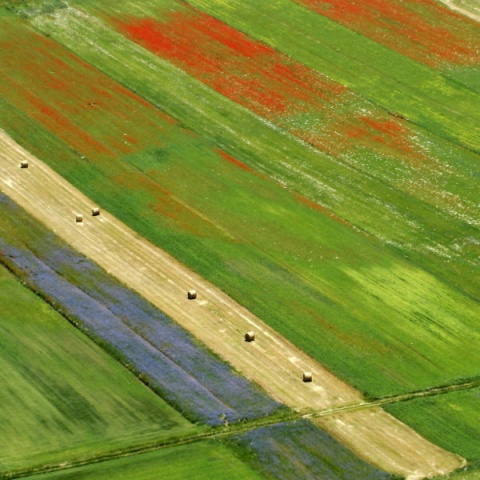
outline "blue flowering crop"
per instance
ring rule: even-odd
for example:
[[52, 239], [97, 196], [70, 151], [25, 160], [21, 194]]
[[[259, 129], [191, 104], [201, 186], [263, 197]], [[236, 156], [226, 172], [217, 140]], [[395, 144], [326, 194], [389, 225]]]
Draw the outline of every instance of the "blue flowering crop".
[[4, 196], [0, 194], [0, 202], [2, 206], [2, 222], [7, 225], [10, 232], [20, 229], [28, 229], [28, 233], [13, 235], [0, 234], [0, 259], [17, 272], [36, 290], [70, 318], [74, 319], [81, 328], [131, 368], [143, 380], [191, 420], [198, 421], [212, 425], [265, 416], [280, 408], [286, 408], [273, 400], [209, 351], [184, 329], [137, 294], [126, 288], [91, 261], [64, 244], [52, 233], [43, 228], [23, 211]]

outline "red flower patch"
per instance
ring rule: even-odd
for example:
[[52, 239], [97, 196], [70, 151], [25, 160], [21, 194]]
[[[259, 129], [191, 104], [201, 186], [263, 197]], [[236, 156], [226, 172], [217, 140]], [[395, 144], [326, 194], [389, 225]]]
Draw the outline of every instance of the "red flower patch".
[[[4, 78], [0, 85], [0, 94], [14, 104], [21, 107], [28, 115], [38, 121], [49, 130], [56, 133], [59, 137], [66, 141], [76, 150], [90, 156], [100, 155], [104, 154], [111, 155], [114, 153], [110, 149], [92, 137], [85, 131], [80, 128], [76, 125], [67, 117], [59, 111], [53, 108], [42, 99], [29, 90], [22, 84], [13, 82], [11, 79]], [[15, 97], [12, 96], [9, 92], [15, 92]]]
[[[375, 149], [381, 146], [382, 154], [387, 149], [398, 158], [411, 149], [407, 130], [398, 119], [391, 119], [385, 112], [385, 118], [375, 119], [352, 114], [348, 105], [357, 103], [355, 94], [343, 86], [332, 81], [311, 69], [268, 47], [212, 17], [187, 5], [182, 10], [162, 15], [162, 20], [134, 18], [109, 19], [117, 28], [128, 37], [161, 57], [169, 61], [225, 96], [286, 129], [295, 135], [334, 156], [339, 156], [360, 146]], [[354, 12], [361, 8], [344, 1], [341, 7]], [[242, 168], [238, 161], [221, 152], [224, 158]]]
[[36, 33], [17, 23], [13, 24], [3, 20], [0, 26], [0, 51], [9, 53], [2, 58], [2, 69], [0, 73], [0, 95], [12, 105], [36, 120], [83, 155], [93, 158], [104, 156], [113, 158], [148, 147], [160, 146], [158, 131], [165, 122], [176, 122], [124, 87], [76, 57], [55, 42]]
[[431, 0], [411, 0], [407, 2], [400, 0], [339, 0], [295, 0], [296, 2], [309, 8], [404, 55], [432, 67], [437, 67], [446, 62], [454, 64], [467, 65], [478, 64], [480, 57], [478, 46], [480, 39], [478, 25], [474, 21], [462, 16]]
[[115, 19], [111, 20], [123, 34], [151, 51], [175, 64], [190, 74], [229, 98], [268, 118], [314, 108], [322, 108], [326, 102], [339, 101], [345, 89], [315, 72], [293, 61], [271, 48], [251, 38], [214, 18], [192, 8], [186, 8], [182, 11], [171, 13], [162, 21], [151, 19]]

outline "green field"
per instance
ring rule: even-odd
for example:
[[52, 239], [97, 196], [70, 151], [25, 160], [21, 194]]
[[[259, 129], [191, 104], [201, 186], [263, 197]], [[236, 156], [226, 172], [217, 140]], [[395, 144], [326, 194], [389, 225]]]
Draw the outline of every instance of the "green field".
[[234, 480], [259, 480], [265, 478], [245, 463], [238, 459], [229, 448], [218, 442], [203, 442], [172, 448], [167, 448], [153, 452], [85, 466], [59, 472], [28, 477], [29, 480], [97, 480], [111, 478], [129, 480], [155, 480], [159, 478], [165, 478], [169, 480], [224, 480], [228, 471], [228, 478]]
[[[289, 136], [198, 82], [170, 64], [123, 38], [97, 21], [71, 9], [59, 11], [56, 17], [40, 17], [33, 22], [88, 61], [181, 121], [214, 145], [225, 150], [236, 158], [287, 187], [330, 209], [359, 228], [378, 238], [386, 250], [393, 249], [474, 296], [478, 295], [478, 277], [474, 272], [477, 256], [475, 243], [470, 239], [477, 234], [476, 207], [479, 197], [470, 180], [478, 170], [478, 156], [433, 137], [425, 137], [423, 144], [418, 146], [419, 151], [431, 152], [433, 164], [413, 176], [398, 179], [406, 185], [405, 190], [386, 184], [383, 178], [373, 179], [368, 171], [360, 172], [356, 165], [346, 165], [318, 152]], [[373, 157], [366, 161], [365, 170], [376, 163], [381, 170], [382, 158]], [[436, 185], [438, 190], [435, 194], [429, 185]], [[418, 181], [419, 175], [427, 181]], [[452, 163], [452, 158], [461, 159]], [[147, 83], [140, 79], [150, 79]]]
[[[139, 233], [215, 284], [337, 375], [370, 397], [392, 396], [479, 378], [480, 300], [479, 252], [480, 78], [477, 66], [430, 68], [291, 1], [147, 0], [132, 2], [72, 0], [68, 6], [59, 0], [21, 2], [23, 6], [0, 10], [0, 48], [5, 54], [0, 77], [0, 127], [99, 204]], [[193, 427], [167, 407], [36, 298], [3, 272], [0, 305], [8, 300], [14, 324], [0, 325], [5, 346], [0, 354], [9, 387], [4, 393], [4, 421], [21, 441], [0, 444], [9, 459], [6, 468], [18, 468], [54, 460], [68, 441], [71, 459], [195, 431]], [[390, 405], [388, 410], [434, 442], [469, 459], [472, 469], [480, 465], [478, 400], [479, 389], [438, 395]], [[221, 444], [207, 442], [62, 472], [47, 478], [105, 478], [121, 471], [134, 480], [159, 474], [174, 478], [202, 478], [208, 464], [213, 466], [208, 478], [220, 478], [228, 462], [238, 463], [238, 478], [257, 478]], [[286, 66], [334, 89], [336, 81], [345, 88], [343, 99], [323, 110], [315, 102], [290, 100], [283, 112], [272, 112], [236, 95], [222, 95], [223, 84], [245, 75], [253, 100], [269, 94], [268, 79]], [[169, 41], [181, 32], [179, 17], [195, 25], [215, 25], [220, 45], [209, 58], [182, 57], [176, 49], [163, 56], [139, 40], [128, 39], [126, 27], [146, 19], [155, 34], [170, 32]], [[224, 72], [189, 70], [189, 62], [227, 64], [228, 48], [245, 56]], [[83, 382], [77, 375], [79, 353], [67, 356], [74, 348], [104, 359], [87, 362], [93, 371]], [[48, 359], [31, 363], [20, 353], [36, 349]], [[242, 32], [243, 51], [228, 35], [232, 26]], [[47, 335], [37, 309], [52, 317]], [[451, 478], [477, 479], [478, 471], [466, 471]], [[337, 135], [323, 146], [320, 139], [338, 128]], [[333, 139], [349, 136], [338, 152]], [[72, 396], [68, 411], [58, 398]], [[284, 78], [285, 92], [298, 78]], [[24, 327], [20, 320], [28, 314], [33, 319]], [[29, 398], [40, 410], [30, 409]], [[109, 394], [97, 395], [102, 386]]]
[[158, 442], [193, 433], [198, 430], [141, 383], [137, 379], [72, 326], [49, 306], [25, 287], [1, 265], [0, 270], [0, 303], [2, 307], [0, 318], [0, 393], [2, 434], [0, 440], [0, 474], [10, 470], [27, 470], [34, 466], [95, 457], [110, 451], [152, 442]]
[[476, 127], [479, 121], [477, 105], [480, 97], [466, 87], [449, 80], [440, 74], [347, 29], [288, 0], [281, 0], [274, 3], [237, 0], [226, 3], [221, 1], [190, 0], [189, 3], [280, 50], [307, 65], [326, 74], [332, 78], [360, 93], [367, 98], [389, 110], [403, 115], [410, 121], [423, 127], [435, 134], [480, 152], [480, 139]]
[[[431, 387], [478, 374], [474, 364], [462, 361], [466, 352], [473, 352], [477, 334], [473, 332], [479, 304], [451, 283], [472, 292], [479, 279], [475, 272], [475, 249], [467, 257], [468, 245], [456, 254], [450, 243], [465, 241], [478, 230], [465, 222], [322, 155], [265, 124], [262, 120], [94, 20], [72, 9], [63, 9], [54, 17], [37, 17], [33, 23], [83, 57], [138, 93], [194, 127], [202, 137], [164, 121], [161, 125], [163, 146], [122, 156], [122, 162], [96, 162], [93, 174], [90, 162], [74, 168], [50, 155], [38, 154], [68, 179], [117, 216], [217, 284], [322, 363], [365, 392], [375, 396]], [[342, 222], [329, 211], [319, 211], [298, 198], [291, 188], [329, 206], [349, 223]], [[257, 176], [225, 160], [216, 150], [219, 146], [262, 174]], [[472, 154], [464, 153], [468, 168], [474, 168]], [[83, 127], [93, 135], [97, 127], [84, 123]], [[401, 255], [390, 245], [397, 239]], [[379, 239], [361, 232], [370, 229]], [[413, 256], [413, 263], [403, 256]], [[277, 182], [290, 186], [283, 189]]]

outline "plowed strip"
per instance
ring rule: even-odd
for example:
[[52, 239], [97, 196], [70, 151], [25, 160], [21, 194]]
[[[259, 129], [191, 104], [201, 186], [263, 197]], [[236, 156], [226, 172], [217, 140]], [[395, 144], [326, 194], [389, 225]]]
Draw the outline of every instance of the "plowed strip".
[[[86, 255], [173, 318], [246, 376], [260, 385], [274, 398], [299, 411], [319, 410], [363, 401], [361, 393], [340, 380], [218, 289], [142, 238], [105, 211], [98, 217], [89, 216], [93, 203], [62, 178], [0, 131], [0, 189], [80, 252]], [[433, 445], [380, 409], [367, 412], [348, 413], [329, 421], [317, 420], [329, 431], [339, 438], [348, 438], [348, 444], [364, 459], [388, 471], [417, 478], [451, 471], [462, 466], [465, 460]], [[187, 300], [186, 291], [194, 287], [200, 293], [196, 301]], [[255, 342], [245, 343], [243, 334], [252, 329], [257, 335]], [[311, 383], [302, 383], [303, 371], [311, 371], [315, 380]], [[84, 213], [84, 224], [75, 224], [75, 213]], [[29, 160], [29, 169], [19, 169], [20, 160]]]

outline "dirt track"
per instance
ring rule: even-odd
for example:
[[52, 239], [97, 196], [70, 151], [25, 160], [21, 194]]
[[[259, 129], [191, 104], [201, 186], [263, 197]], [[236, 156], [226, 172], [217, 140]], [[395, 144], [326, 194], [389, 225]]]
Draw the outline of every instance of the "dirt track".
[[[98, 217], [91, 217], [92, 202], [44, 164], [31, 155], [0, 130], [0, 189], [76, 249], [89, 257], [129, 287], [138, 292], [192, 333], [247, 377], [261, 386], [274, 398], [299, 411], [315, 411], [364, 401], [361, 393], [340, 380], [218, 289], [154, 246], [103, 210]], [[355, 450], [361, 457], [387, 471], [414, 479], [446, 473], [464, 465], [464, 460], [429, 443], [415, 432], [379, 408], [345, 414], [313, 420]], [[244, 332], [255, 330], [256, 341], [248, 343], [244, 341]], [[303, 371], [312, 371], [314, 382], [302, 383]], [[193, 288], [198, 292], [197, 300], [187, 300], [187, 291]], [[75, 213], [84, 214], [84, 222], [80, 225], [75, 222]], [[20, 160], [29, 160], [29, 168], [19, 169]]]

